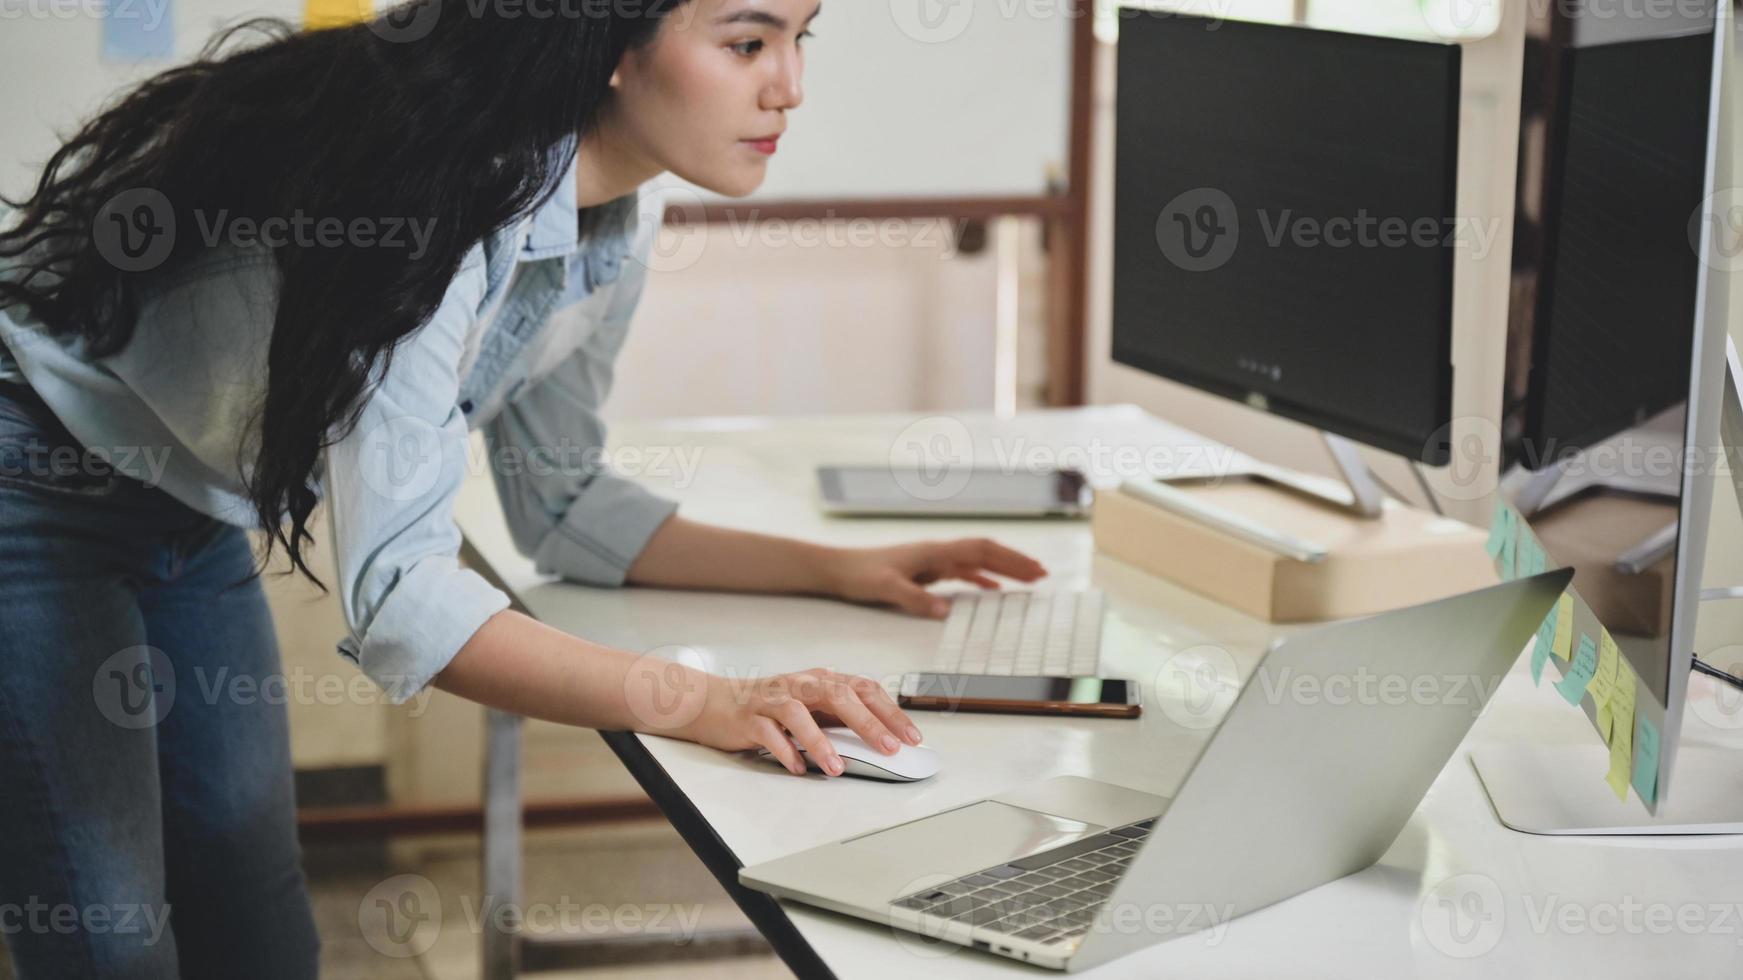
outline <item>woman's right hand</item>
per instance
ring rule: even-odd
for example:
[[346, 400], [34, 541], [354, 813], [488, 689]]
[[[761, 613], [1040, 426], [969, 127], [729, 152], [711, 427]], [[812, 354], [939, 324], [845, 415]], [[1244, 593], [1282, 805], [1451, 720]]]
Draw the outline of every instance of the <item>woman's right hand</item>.
[[733, 681], [708, 674], [708, 698], [699, 715], [681, 734], [695, 742], [731, 752], [765, 746], [791, 773], [802, 774], [807, 770], [793, 741], [802, 746], [829, 776], [843, 772], [842, 760], [820, 729], [845, 724], [869, 745], [887, 755], [897, 752], [901, 744], [920, 745], [922, 733], [876, 680], [819, 668], [796, 673]]

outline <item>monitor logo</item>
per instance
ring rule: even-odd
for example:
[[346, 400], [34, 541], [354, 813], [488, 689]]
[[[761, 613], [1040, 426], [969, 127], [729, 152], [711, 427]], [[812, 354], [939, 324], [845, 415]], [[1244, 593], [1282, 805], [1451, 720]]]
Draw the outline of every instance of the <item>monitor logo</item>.
[[1199, 188], [1179, 194], [1163, 208], [1155, 227], [1156, 240], [1165, 257], [1178, 268], [1190, 272], [1209, 272], [1222, 267], [1233, 257], [1239, 240], [1239, 216], [1233, 200], [1223, 191], [1213, 188]]
[[1245, 373], [1269, 380], [1273, 382], [1280, 382], [1283, 376], [1283, 369], [1280, 364], [1268, 362], [1255, 358], [1242, 356], [1237, 358], [1237, 367]]

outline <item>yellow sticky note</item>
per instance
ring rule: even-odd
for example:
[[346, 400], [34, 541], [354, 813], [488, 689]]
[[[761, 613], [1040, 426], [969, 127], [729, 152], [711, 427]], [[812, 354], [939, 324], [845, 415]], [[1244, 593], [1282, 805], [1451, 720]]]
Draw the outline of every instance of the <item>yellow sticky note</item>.
[[1620, 660], [1619, 651], [1611, 635], [1606, 629], [1601, 632], [1601, 646], [1597, 670], [1588, 687], [1588, 691], [1593, 699], [1596, 709], [1596, 721], [1599, 732], [1608, 744], [1611, 738], [1611, 699], [1616, 680], [1618, 664]]
[[1617, 673], [1609, 706], [1611, 712], [1614, 735], [1612, 741], [1622, 738], [1632, 739], [1636, 706], [1636, 691], [1637, 677], [1625, 658], [1618, 661]]
[[1616, 737], [1610, 744], [1610, 769], [1605, 779], [1619, 800], [1626, 800], [1628, 787], [1631, 780], [1632, 749], [1631, 738]]
[[1626, 799], [1627, 789], [1631, 779], [1634, 719], [1637, 678], [1626, 660], [1621, 660], [1609, 707], [1612, 714], [1611, 763], [1607, 781], [1619, 799]]
[[1567, 661], [1571, 657], [1573, 629], [1573, 601], [1571, 596], [1564, 594], [1559, 600], [1556, 612], [1556, 624], [1552, 647], [1553, 652], [1562, 660]]
[[1635, 685], [1639, 681], [1625, 657], [1620, 657], [1616, 663], [1616, 683], [1611, 688], [1611, 712], [1618, 722], [1628, 722], [1628, 731], [1633, 731], [1633, 706], [1635, 706]]
[[367, 20], [373, 16], [373, 0], [305, 0], [304, 28], [308, 30], [341, 27]]

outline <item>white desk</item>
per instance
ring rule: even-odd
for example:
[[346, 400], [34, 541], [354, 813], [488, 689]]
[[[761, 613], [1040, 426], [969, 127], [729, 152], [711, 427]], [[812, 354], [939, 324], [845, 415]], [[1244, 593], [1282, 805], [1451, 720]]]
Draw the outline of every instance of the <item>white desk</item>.
[[[812, 504], [815, 463], [884, 463], [911, 417], [855, 416], [772, 420], [716, 420], [616, 427], [611, 446], [701, 451], [693, 477], [648, 474], [644, 483], [677, 499], [688, 518], [848, 545], [985, 534], [1035, 556], [1052, 572], [1041, 588], [1102, 588], [1109, 600], [1103, 672], [1143, 680], [1146, 710], [1140, 722], [915, 714], [946, 768], [938, 777], [915, 785], [794, 776], [766, 763], [660, 737], [617, 734], [607, 738], [796, 972], [844, 977], [1041, 975], [1036, 968], [954, 946], [936, 947], [879, 925], [770, 899], [736, 887], [735, 868], [923, 815], [1055, 775], [1086, 775], [1165, 795], [1174, 791], [1210, 730], [1179, 698], [1177, 653], [1206, 645], [1222, 650], [1243, 681], [1278, 629], [1094, 553], [1086, 522], [826, 519]], [[1161, 944], [1094, 971], [1105, 977], [1483, 977], [1508, 976], [1706, 978], [1743, 976], [1743, 841], [1730, 838], [1613, 842], [1528, 837], [1500, 827], [1463, 752], [1450, 763], [1381, 863], [1367, 870], [1204, 933]], [[532, 615], [577, 635], [641, 653], [670, 645], [693, 648], [714, 671], [744, 676], [828, 666], [890, 681], [929, 662], [942, 624], [823, 599], [581, 587], [542, 578], [513, 550], [487, 474], [479, 473], [462, 494], [460, 521], [470, 544]], [[1037, 413], [1007, 421], [968, 415], [977, 457], [990, 460], [1037, 447], [1187, 447], [1204, 441], [1124, 406]], [[1533, 690], [1523, 658], [1469, 739], [1590, 743], [1594, 781], [1602, 778], [1608, 757], [1583, 721], [1549, 689]], [[1470, 914], [1454, 935], [1443, 898]], [[1734, 739], [1740, 734], [1690, 729], [1685, 739]], [[1288, 800], [1277, 800], [1279, 821], [1288, 819]], [[1690, 693], [1711, 696], [1698, 676]]]

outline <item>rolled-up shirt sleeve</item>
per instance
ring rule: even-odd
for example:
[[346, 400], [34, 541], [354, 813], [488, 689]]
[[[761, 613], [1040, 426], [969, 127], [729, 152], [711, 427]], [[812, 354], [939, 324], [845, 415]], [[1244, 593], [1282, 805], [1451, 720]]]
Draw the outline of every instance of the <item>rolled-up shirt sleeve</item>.
[[482, 254], [475, 251], [457, 274], [442, 304], [428, 322], [396, 347], [389, 371], [370, 392], [353, 430], [324, 451], [322, 480], [343, 612], [350, 633], [337, 646], [397, 704], [421, 692], [488, 619], [509, 605], [508, 596], [457, 561], [462, 538], [453, 514], [456, 497], [468, 470], [467, 421], [458, 406], [458, 367], [467, 330], [476, 317], [485, 282]]
[[623, 585], [629, 569], [656, 531], [677, 510], [677, 502], [659, 496], [610, 469], [605, 458], [606, 429], [599, 412], [612, 384], [615, 363], [645, 282], [651, 228], [633, 243], [600, 321], [581, 344], [547, 374], [513, 400], [484, 428], [500, 500], [518, 550], [534, 560], [537, 570], [585, 584], [613, 587]]

